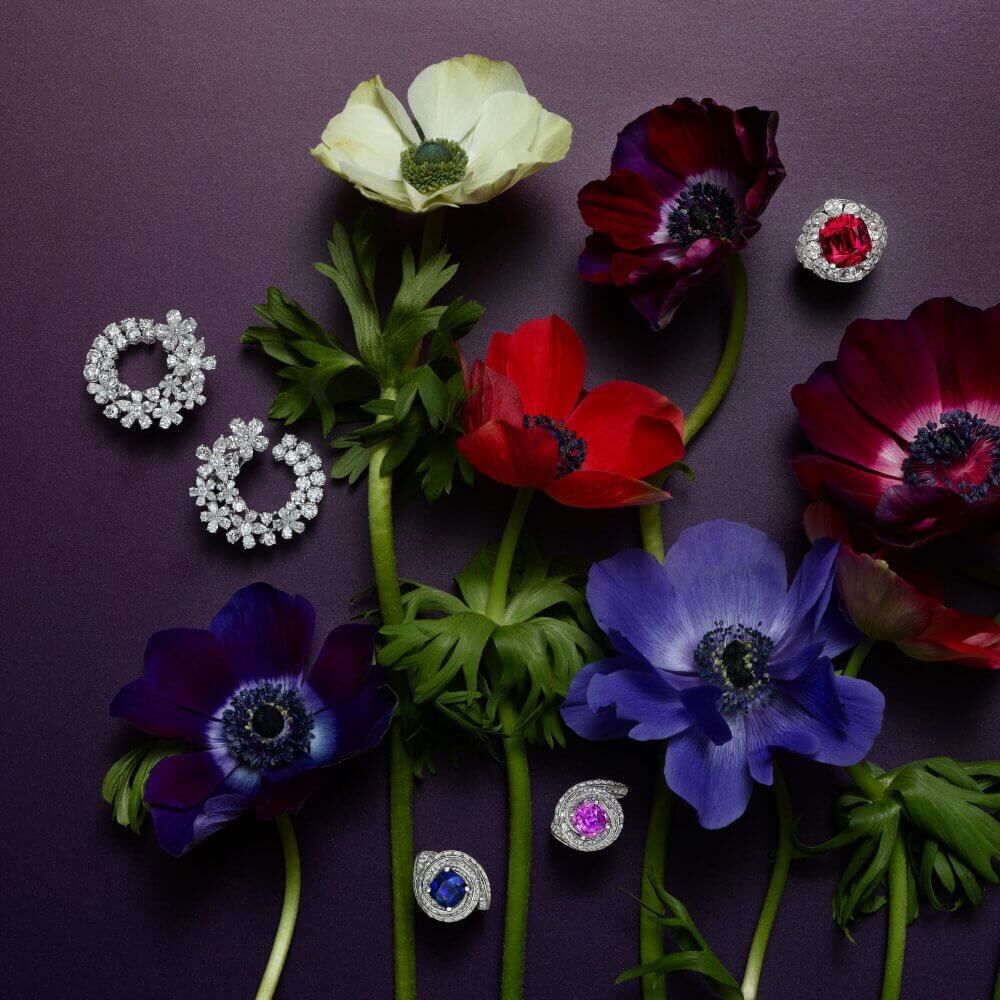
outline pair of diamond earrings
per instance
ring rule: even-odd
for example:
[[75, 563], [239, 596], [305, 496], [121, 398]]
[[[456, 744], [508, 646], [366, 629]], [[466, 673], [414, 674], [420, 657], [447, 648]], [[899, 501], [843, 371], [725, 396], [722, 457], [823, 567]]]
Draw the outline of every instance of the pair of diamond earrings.
[[[205, 404], [206, 372], [216, 369], [216, 357], [205, 354], [205, 341], [196, 337], [197, 322], [172, 309], [161, 324], [149, 319], [128, 318], [108, 325], [92, 342], [83, 371], [87, 389], [106, 417], [128, 428], [148, 429], [155, 424], [165, 431], [181, 423], [185, 412]], [[259, 544], [270, 548], [280, 540], [291, 540], [304, 531], [306, 522], [315, 518], [324, 495], [325, 477], [320, 459], [309, 444], [287, 433], [271, 451], [275, 462], [288, 466], [295, 475], [295, 489], [279, 509], [263, 513], [247, 506], [235, 481], [245, 465], [269, 446], [262, 420], [233, 419], [229, 424], [230, 434], [218, 437], [212, 446], [200, 445], [195, 453], [200, 463], [195, 484], [188, 491], [201, 511], [200, 520], [211, 535], [221, 531], [229, 543], [251, 550]], [[122, 381], [117, 367], [121, 353], [131, 346], [159, 344], [165, 353], [168, 372], [156, 386], [136, 391]]]
[[[464, 919], [477, 909], [488, 910], [491, 902], [491, 886], [485, 870], [472, 856], [458, 850], [420, 851], [415, 860], [413, 874], [413, 892], [419, 907], [432, 919], [449, 923]], [[600, 850], [612, 844], [622, 831], [624, 819], [620, 801], [629, 791], [624, 784], [604, 779], [595, 779], [578, 783], [566, 791], [557, 802], [551, 826], [552, 835], [561, 843], [575, 850], [589, 852]]]

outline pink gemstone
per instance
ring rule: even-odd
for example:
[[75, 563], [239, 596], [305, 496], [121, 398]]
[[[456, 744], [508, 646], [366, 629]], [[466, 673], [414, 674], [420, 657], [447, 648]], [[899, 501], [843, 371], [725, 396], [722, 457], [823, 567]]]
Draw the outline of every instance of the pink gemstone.
[[822, 254], [828, 262], [839, 268], [847, 268], [861, 263], [872, 249], [872, 242], [865, 221], [858, 216], [850, 214], [841, 214], [829, 220], [819, 232], [819, 242]]
[[573, 812], [571, 818], [571, 824], [578, 834], [585, 839], [592, 839], [600, 834], [607, 828], [609, 821], [606, 811], [598, 802], [586, 798]]

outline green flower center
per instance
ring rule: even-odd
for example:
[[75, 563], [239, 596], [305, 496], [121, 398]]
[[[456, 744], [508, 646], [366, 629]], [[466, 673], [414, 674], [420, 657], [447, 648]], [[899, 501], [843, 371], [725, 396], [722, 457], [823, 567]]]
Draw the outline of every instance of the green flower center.
[[450, 140], [439, 138], [424, 141], [403, 151], [400, 156], [401, 170], [404, 179], [421, 194], [427, 195], [462, 180], [466, 173], [468, 162], [467, 154], [458, 144]]

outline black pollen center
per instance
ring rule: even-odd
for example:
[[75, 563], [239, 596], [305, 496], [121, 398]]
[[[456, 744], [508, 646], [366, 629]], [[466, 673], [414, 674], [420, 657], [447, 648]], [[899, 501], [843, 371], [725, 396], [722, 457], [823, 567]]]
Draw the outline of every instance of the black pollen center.
[[266, 739], [273, 739], [281, 733], [285, 725], [285, 717], [274, 705], [266, 704], [255, 709], [251, 721], [252, 728], [258, 735]]
[[726, 677], [735, 689], [744, 689], [752, 685], [757, 680], [753, 665], [752, 652], [747, 643], [735, 639], [728, 642], [724, 648], [721, 655], [722, 666]]
[[686, 249], [701, 238], [712, 237], [733, 242], [738, 234], [738, 223], [736, 207], [732, 195], [724, 187], [708, 182], [697, 182], [684, 190], [678, 197], [668, 219], [667, 230], [672, 239]]

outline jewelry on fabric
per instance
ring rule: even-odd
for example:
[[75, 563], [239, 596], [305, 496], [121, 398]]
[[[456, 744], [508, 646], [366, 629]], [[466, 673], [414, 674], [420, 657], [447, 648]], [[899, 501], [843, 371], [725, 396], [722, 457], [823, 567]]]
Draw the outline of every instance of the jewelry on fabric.
[[881, 217], [866, 206], [852, 201], [838, 198], [828, 200], [810, 216], [804, 225], [797, 243], [797, 256], [800, 263], [813, 273], [826, 280], [841, 282], [858, 282], [874, 269], [887, 242], [887, 228]]
[[552, 836], [565, 845], [579, 851], [596, 851], [606, 848], [616, 840], [623, 829], [624, 817], [619, 800], [627, 794], [628, 788], [623, 784], [605, 779], [594, 779], [575, 784], [562, 795], [556, 805], [551, 828]]
[[272, 547], [279, 539], [290, 540], [305, 530], [305, 522], [316, 517], [324, 494], [325, 475], [322, 469], [322, 462], [310, 445], [291, 434], [285, 434], [272, 450], [273, 459], [290, 467], [295, 475], [295, 489], [283, 506], [273, 512], [259, 512], [247, 506], [240, 493], [236, 481], [241, 470], [257, 453], [265, 450], [270, 442], [263, 433], [263, 422], [257, 419], [246, 421], [237, 418], [230, 422], [230, 434], [219, 437], [211, 447], [203, 444], [197, 448], [196, 456], [203, 463], [198, 467], [196, 483], [188, 491], [197, 506], [204, 508], [199, 516], [209, 534], [223, 531], [228, 542], [252, 549], [258, 544]]
[[455, 850], [440, 851], [421, 851], [414, 861], [413, 882], [414, 896], [421, 909], [433, 919], [444, 922], [455, 922], [463, 919], [476, 909], [488, 910], [491, 902], [491, 890], [489, 880], [482, 866], [468, 854]]
[[[190, 410], [205, 403], [204, 387], [206, 371], [216, 368], [216, 357], [204, 355], [205, 341], [194, 336], [197, 323], [193, 318], [184, 319], [177, 310], [168, 311], [166, 324], [154, 324], [153, 320], [128, 318], [109, 324], [93, 342], [87, 354], [83, 375], [87, 382], [87, 390], [109, 419], [117, 420], [125, 427], [136, 425], [145, 430], [155, 422], [163, 429], [182, 423], [182, 410]], [[166, 353], [169, 371], [156, 386], [141, 390], [134, 390], [120, 380], [117, 364], [121, 351], [139, 344], [152, 345], [158, 342]]]

